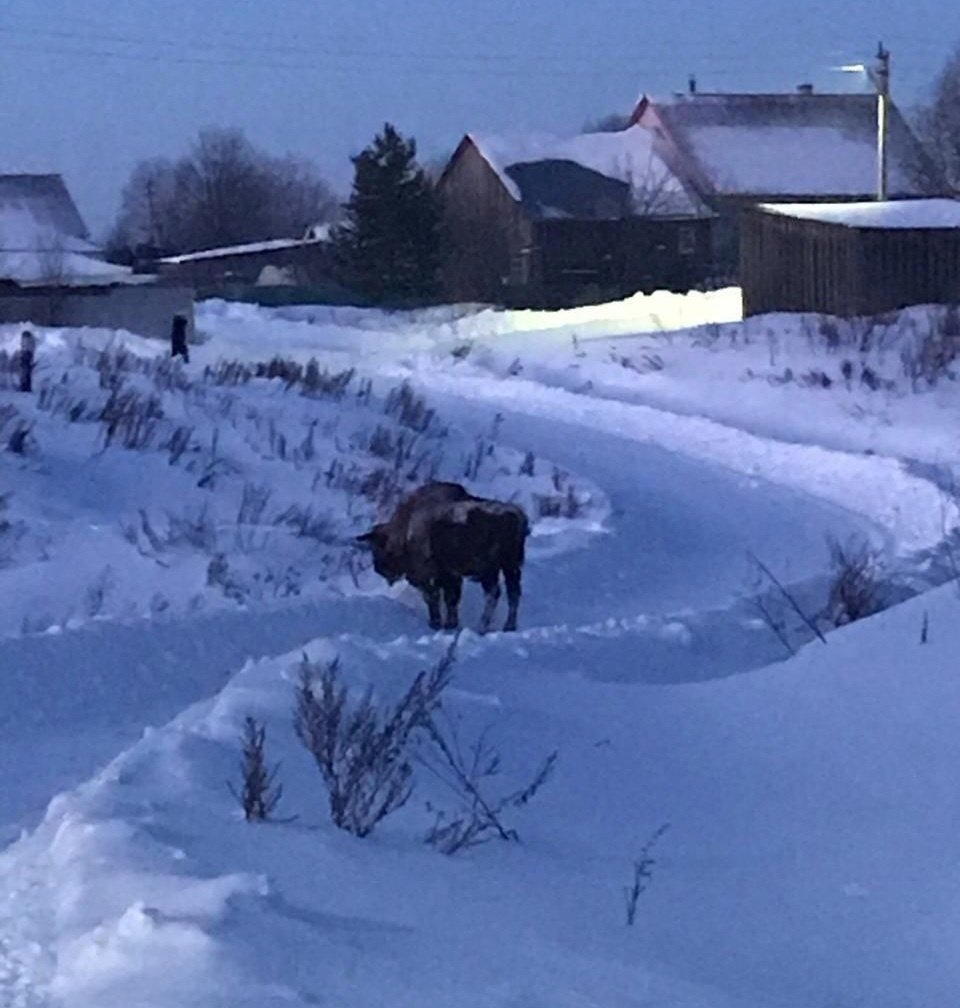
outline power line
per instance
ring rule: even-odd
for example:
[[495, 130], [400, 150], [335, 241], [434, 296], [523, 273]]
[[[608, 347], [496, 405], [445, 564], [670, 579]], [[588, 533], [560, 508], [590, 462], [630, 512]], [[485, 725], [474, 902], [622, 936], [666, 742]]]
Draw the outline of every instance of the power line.
[[[194, 42], [126, 35], [82, 33], [59, 30], [0, 26], [0, 33], [44, 37], [70, 41], [87, 41], [139, 46], [194, 50], [218, 50], [251, 53], [271, 53], [313, 57], [321, 56], [338, 59], [389, 59], [419, 61], [424, 60], [459, 63], [468, 62], [498, 64], [511, 62], [536, 63], [559, 62], [570, 67], [578, 61], [594, 66], [599, 59], [608, 64], [618, 62], [626, 66], [658, 66], [675, 70], [676, 57], [664, 55], [661, 50], [646, 54], [637, 50], [627, 54], [612, 54], [606, 50], [599, 52], [595, 61], [580, 48], [576, 56], [540, 53], [445, 52], [377, 49], [358, 49], [320, 45], [310, 47], [268, 44], [246, 45], [208, 41]], [[719, 65], [711, 55], [710, 64], [731, 68], [742, 68], [742, 62], [734, 59]], [[578, 76], [584, 73], [602, 74], [597, 71], [573, 69], [563, 72], [563, 76]], [[205, 58], [203, 62], [233, 64], [225, 58]], [[86, 53], [87, 50], [64, 50], [50, 49], [41, 51]], [[201, 61], [199, 57], [182, 57], [183, 62]], [[308, 68], [300, 64], [283, 64], [297, 69]], [[703, 67], [705, 60], [695, 60], [699, 67]], [[109, 55], [133, 55], [112, 51]], [[270, 67], [275, 64], [254, 61]]]
[[[300, 71], [315, 73], [359, 73], [370, 75], [369, 67], [343, 65], [254, 60], [238, 58], [191, 56], [99, 49], [23, 45], [14, 43], [5, 45], [3, 51], [11, 51], [88, 59], [112, 59], [137, 63], [161, 63], [169, 65], [188, 65]], [[562, 70], [543, 70], [516, 68], [483, 69], [466, 67], [447, 70], [435, 67], [416, 67], [416, 74], [426, 77], [451, 77], [464, 76], [526, 79], [535, 78], [577, 79], [592, 78], [621, 78], [636, 72], [625, 66], [619, 68]], [[708, 68], [702, 73], [711, 77], [733, 76], [734, 72]], [[675, 72], [677, 64], [671, 63], [665, 70]], [[350, 59], [359, 54], [337, 54]], [[653, 64], [645, 61], [644, 66], [648, 68]]]

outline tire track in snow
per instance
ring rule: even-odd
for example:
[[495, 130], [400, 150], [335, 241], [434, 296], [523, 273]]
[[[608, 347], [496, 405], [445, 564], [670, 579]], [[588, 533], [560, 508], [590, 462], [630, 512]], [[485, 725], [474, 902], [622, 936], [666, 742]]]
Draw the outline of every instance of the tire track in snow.
[[932, 482], [907, 470], [901, 461], [886, 456], [855, 454], [817, 446], [772, 440], [704, 417], [675, 413], [641, 404], [581, 394], [516, 377], [504, 378], [461, 373], [457, 374], [420, 361], [417, 368], [386, 368], [382, 373], [393, 378], [404, 377], [430, 394], [441, 393], [473, 403], [484, 402], [493, 407], [601, 432], [628, 441], [649, 444], [811, 496], [860, 515], [886, 532], [893, 550], [902, 555], [933, 547], [943, 540], [944, 527], [954, 527], [960, 520], [960, 509], [951, 502], [945, 518], [942, 495]]

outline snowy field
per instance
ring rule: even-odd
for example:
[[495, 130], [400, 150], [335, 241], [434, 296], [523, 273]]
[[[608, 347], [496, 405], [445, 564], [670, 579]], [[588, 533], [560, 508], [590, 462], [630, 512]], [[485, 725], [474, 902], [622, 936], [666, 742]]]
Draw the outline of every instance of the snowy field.
[[[355, 309], [203, 304], [190, 365], [170, 366], [157, 343], [100, 331], [40, 330], [35, 396], [15, 393], [8, 356], [0, 356], [0, 434], [4, 508], [0, 528], [0, 758], [5, 780], [0, 836], [0, 1006], [424, 1006], [690, 1008], [897, 1008], [949, 1004], [960, 984], [956, 765], [960, 760], [954, 531], [960, 325], [953, 312], [923, 307], [866, 324], [791, 316], [741, 320], [737, 290], [679, 296], [660, 294], [566, 312], [497, 312], [465, 306], [398, 315]], [[381, 583], [352, 537], [390, 510], [402, 492], [431, 477], [460, 480], [476, 493], [521, 501], [533, 520], [518, 633], [478, 636], [479, 588], [468, 586], [452, 681], [442, 696], [443, 722], [465, 749], [481, 738], [499, 753], [499, 773], [483, 782], [489, 799], [524, 787], [552, 752], [557, 765], [531, 801], [504, 809], [505, 838], [447, 856], [423, 839], [462, 810], [461, 798], [434, 775], [432, 742], [417, 738], [413, 798], [363, 840], [332, 826], [321, 776], [291, 728], [299, 664], [338, 661], [351, 696], [392, 703], [447, 651], [451, 637], [427, 631], [423, 604], [409, 588]], [[284, 790], [273, 823], [247, 824], [226, 782], [238, 783], [239, 734], [246, 716], [262, 720]], [[847, 627], [830, 606], [831, 541], [870, 558], [881, 612]], [[626, 911], [636, 863], [650, 857], [629, 925]], [[0, 342], [9, 354], [19, 334], [5, 327]]]

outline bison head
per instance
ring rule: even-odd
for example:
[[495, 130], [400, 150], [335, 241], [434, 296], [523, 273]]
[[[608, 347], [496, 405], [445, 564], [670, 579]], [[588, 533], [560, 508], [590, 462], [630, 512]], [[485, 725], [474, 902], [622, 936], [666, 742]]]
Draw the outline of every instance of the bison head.
[[395, 543], [391, 542], [391, 537], [388, 528], [385, 524], [375, 525], [370, 531], [356, 537], [356, 541], [371, 548], [374, 570], [391, 585], [402, 578], [406, 574], [403, 551], [398, 549]]

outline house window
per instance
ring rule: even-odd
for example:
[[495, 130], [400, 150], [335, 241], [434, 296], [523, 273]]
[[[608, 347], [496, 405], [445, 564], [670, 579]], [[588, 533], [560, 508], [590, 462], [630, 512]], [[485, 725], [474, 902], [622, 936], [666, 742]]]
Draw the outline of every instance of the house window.
[[694, 228], [689, 225], [685, 225], [678, 228], [678, 251], [680, 255], [693, 255], [696, 249], [696, 237]]

